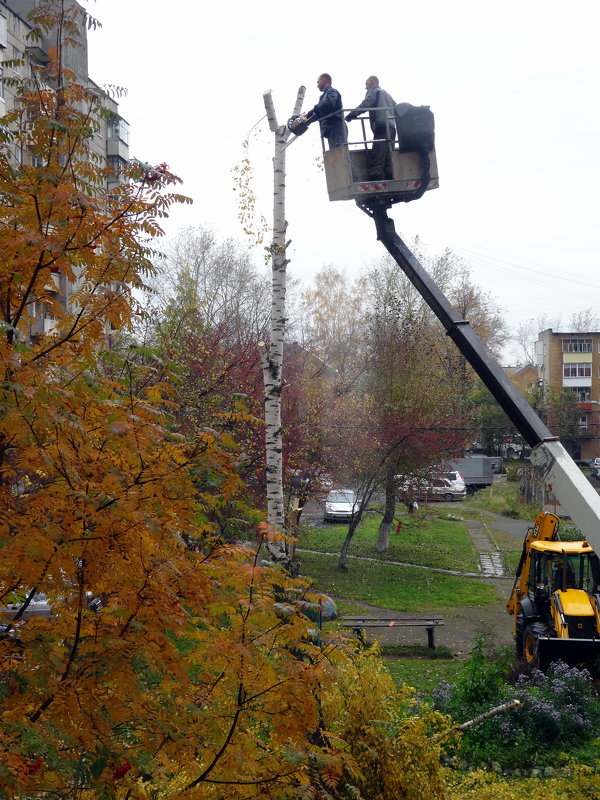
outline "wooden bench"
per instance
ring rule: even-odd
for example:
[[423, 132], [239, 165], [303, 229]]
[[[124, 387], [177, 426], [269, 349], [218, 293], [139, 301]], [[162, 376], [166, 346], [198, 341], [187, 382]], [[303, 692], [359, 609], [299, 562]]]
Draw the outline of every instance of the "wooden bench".
[[357, 616], [349, 615], [343, 617], [343, 627], [352, 629], [354, 634], [363, 640], [365, 636], [363, 632], [365, 628], [419, 627], [425, 627], [427, 632], [428, 646], [431, 649], [435, 649], [435, 643], [434, 632], [435, 628], [444, 625], [443, 618], [441, 615], [432, 615], [424, 617], [404, 617], [400, 618], [378, 617], [371, 615]]

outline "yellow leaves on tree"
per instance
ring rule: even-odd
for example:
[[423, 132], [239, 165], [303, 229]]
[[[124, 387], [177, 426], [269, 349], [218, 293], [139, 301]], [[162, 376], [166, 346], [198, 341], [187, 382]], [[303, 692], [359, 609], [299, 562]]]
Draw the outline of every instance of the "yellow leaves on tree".
[[499, 775], [481, 770], [461, 775], [448, 771], [447, 788], [447, 800], [575, 800], [596, 800], [600, 795], [600, 776], [595, 768], [574, 764], [572, 768], [563, 770], [561, 774], [553, 775], [542, 779], [538, 777], [505, 778]]
[[334, 687], [326, 696], [323, 706], [323, 713], [326, 729], [339, 738], [352, 760], [345, 766], [350, 771], [344, 776], [346, 781], [360, 792], [360, 796], [372, 800], [387, 800], [392, 797], [407, 800], [440, 800], [445, 797], [440, 765], [441, 745], [436, 736], [439, 732], [448, 731], [448, 719], [421, 703], [418, 712], [413, 690], [407, 687], [399, 691], [383, 666], [376, 647], [366, 652], [360, 652], [340, 663]]
[[[0, 797], [105, 798], [203, 798], [382, 797], [438, 797], [437, 749], [427, 739], [439, 721], [429, 713], [413, 719], [374, 658], [354, 656], [337, 638], [320, 637], [302, 611], [307, 585], [260, 563], [260, 551], [222, 543], [217, 522], [227, 504], [244, 490], [234, 465], [239, 456], [232, 436], [206, 428], [184, 440], [169, 415], [175, 401], [164, 370], [124, 339], [137, 311], [133, 292], [152, 268], [147, 237], [160, 235], [159, 221], [181, 197], [168, 190], [177, 180], [163, 164], [153, 168], [138, 162], [123, 169], [122, 182], [105, 191], [106, 168], [93, 157], [92, 138], [102, 112], [101, 101], [62, 69], [60, 46], [45, 75], [22, 87], [17, 108], [3, 119], [0, 134], [9, 146], [0, 157], [0, 601]], [[37, 4], [36, 21], [48, 30], [57, 24], [74, 38], [81, 9], [77, 5], [46, 0]], [[36, 157], [37, 166], [11, 158], [12, 146]], [[266, 526], [260, 527], [260, 543], [274, 536]]]

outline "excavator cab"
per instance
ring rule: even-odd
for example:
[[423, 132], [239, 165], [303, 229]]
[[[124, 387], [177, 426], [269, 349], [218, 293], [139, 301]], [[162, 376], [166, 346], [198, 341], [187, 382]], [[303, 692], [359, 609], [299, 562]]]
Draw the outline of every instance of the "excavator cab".
[[[530, 577], [528, 581], [528, 596], [534, 601], [541, 595], [549, 596], [557, 591], [565, 592], [570, 589], [579, 589], [592, 596], [599, 592], [600, 580], [600, 562], [588, 544], [584, 542], [565, 543], [561, 542], [553, 542], [550, 550], [547, 544], [538, 542], [536, 546], [531, 546]], [[568, 544], [569, 550], [565, 549]]]

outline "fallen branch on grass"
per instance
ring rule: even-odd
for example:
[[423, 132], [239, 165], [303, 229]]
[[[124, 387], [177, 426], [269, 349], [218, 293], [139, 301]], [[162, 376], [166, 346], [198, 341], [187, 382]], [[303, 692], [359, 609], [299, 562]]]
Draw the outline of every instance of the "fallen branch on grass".
[[493, 716], [521, 706], [521, 701], [517, 699], [513, 700], [493, 708], [482, 714], [474, 718], [452, 728], [434, 737], [434, 740], [439, 740], [457, 731], [463, 731]]

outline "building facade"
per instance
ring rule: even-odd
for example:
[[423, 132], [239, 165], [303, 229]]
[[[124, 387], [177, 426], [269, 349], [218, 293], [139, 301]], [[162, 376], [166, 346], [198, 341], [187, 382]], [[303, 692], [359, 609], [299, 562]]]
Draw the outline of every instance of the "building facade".
[[[564, 391], [563, 396], [568, 400], [577, 419], [578, 434], [569, 449], [574, 458], [585, 460], [600, 457], [600, 332], [554, 332], [551, 328], [539, 333], [536, 345], [536, 362], [539, 378], [539, 385], [542, 390]], [[551, 414], [547, 422], [551, 430], [554, 421]]]
[[[52, 35], [46, 35], [40, 40], [30, 39], [32, 28], [27, 21], [27, 15], [37, 4], [37, 0], [0, 0], [0, 60], [9, 64], [5, 66], [0, 64], [0, 77], [27, 78], [32, 76], [32, 70], [48, 63], [49, 53], [54, 44]], [[102, 102], [107, 114], [97, 118], [98, 129], [91, 144], [93, 151], [115, 167], [115, 172], [129, 160], [129, 124], [119, 113], [118, 103], [110, 97], [104, 95]], [[88, 75], [88, 47], [86, 26], [82, 24], [80, 41], [77, 46], [65, 46], [63, 59], [65, 67], [73, 72], [81, 84], [101, 94], [100, 89]], [[0, 84], [0, 117], [14, 108], [16, 100], [14, 88], [2, 80]], [[22, 160], [27, 154], [14, 152], [15, 159]], [[74, 6], [82, 7], [73, 0]], [[15, 65], [12, 61], [22, 62]]]
[[[38, 81], [43, 81], [43, 68], [49, 61], [49, 55], [56, 42], [56, 35], [52, 31], [40, 39], [31, 37], [32, 28], [27, 19], [29, 12], [38, 5], [38, 0], [0, 0], [0, 117], [14, 109], [19, 104], [18, 89], [10, 79], [27, 80], [37, 74]], [[82, 16], [80, 28], [81, 34], [77, 46], [65, 45], [62, 56], [64, 67], [72, 72], [80, 84], [100, 97], [104, 113], [95, 117], [97, 129], [89, 143], [89, 149], [101, 165], [113, 166], [114, 170], [106, 179], [107, 193], [119, 179], [121, 168], [129, 161], [129, 127], [127, 122], [119, 113], [118, 103], [106, 94], [93, 82], [88, 73], [88, 52], [87, 29]], [[30, 314], [34, 319], [28, 334], [33, 337], [51, 333], [56, 323], [43, 302], [35, 302]], [[48, 287], [65, 306], [70, 307], [70, 298], [79, 288], [79, 281], [68, 281], [65, 275], [57, 273], [51, 275], [52, 285]], [[3, 144], [5, 154], [15, 163], [25, 163], [40, 167], [32, 153], [18, 143]], [[83, 14], [83, 8], [74, 0], [69, 1]]]

